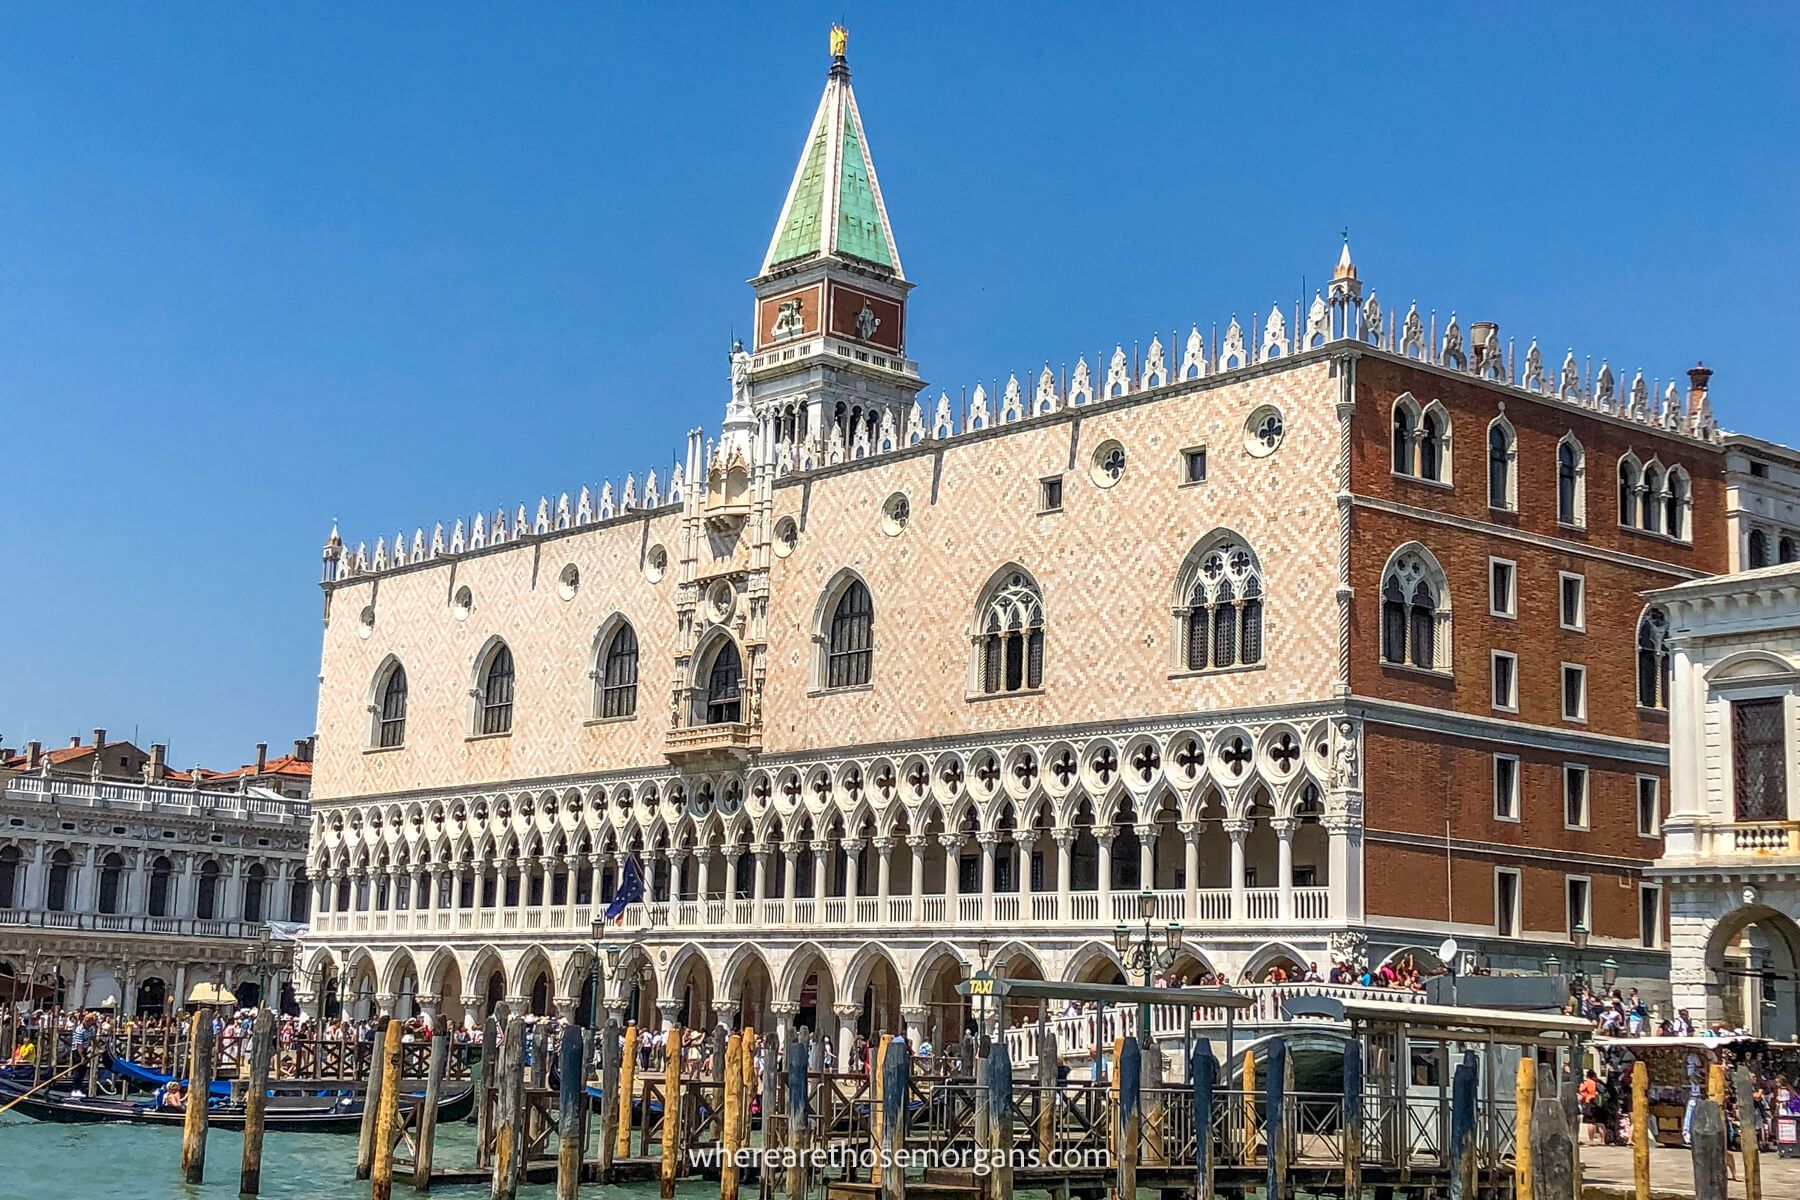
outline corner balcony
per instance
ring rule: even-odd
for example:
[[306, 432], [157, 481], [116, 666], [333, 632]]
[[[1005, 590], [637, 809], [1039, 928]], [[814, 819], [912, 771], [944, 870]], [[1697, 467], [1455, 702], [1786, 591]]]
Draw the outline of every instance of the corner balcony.
[[[1104, 938], [1116, 924], [1139, 921], [1139, 898], [1136, 892], [1029, 893], [999, 892], [986, 895], [824, 896], [767, 899], [712, 897], [640, 902], [627, 907], [622, 925], [631, 930], [715, 932], [855, 930], [862, 937], [877, 931], [898, 934], [947, 926], [1041, 930], [1081, 930]], [[315, 915], [315, 933], [459, 933], [480, 936], [556, 933], [586, 939], [592, 918], [605, 906], [573, 903], [558, 905], [341, 912]], [[1192, 930], [1330, 925], [1338, 908], [1330, 887], [1276, 888], [1157, 890], [1157, 921], [1179, 921]]]
[[1706, 820], [1693, 821], [1671, 816], [1664, 824], [1665, 849], [1659, 867], [1702, 865], [1752, 867], [1775, 865], [1778, 861], [1800, 859], [1800, 820], [1720, 822]]
[[665, 756], [672, 765], [686, 769], [703, 769], [725, 765], [738, 765], [761, 751], [761, 729], [744, 722], [726, 722], [699, 726], [670, 728], [665, 736]]

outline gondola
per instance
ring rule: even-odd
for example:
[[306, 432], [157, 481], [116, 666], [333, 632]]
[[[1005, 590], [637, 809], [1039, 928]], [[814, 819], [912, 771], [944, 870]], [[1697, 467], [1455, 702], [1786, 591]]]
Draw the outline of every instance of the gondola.
[[[74, 1096], [71, 1092], [46, 1089], [32, 1095], [29, 1083], [0, 1080], [0, 1105], [11, 1103], [15, 1111], [37, 1120], [58, 1123], [119, 1123], [180, 1126], [185, 1120], [182, 1110], [158, 1108], [152, 1101], [139, 1102], [97, 1097]], [[266, 1108], [265, 1127], [268, 1131], [340, 1133], [354, 1133], [360, 1130], [363, 1106], [359, 1097], [324, 1095], [294, 1097], [277, 1095]], [[439, 1101], [439, 1122], [450, 1123], [465, 1119], [474, 1108], [474, 1088], [467, 1086]], [[242, 1129], [246, 1117], [242, 1103], [214, 1103], [209, 1107], [208, 1123], [217, 1128]]]

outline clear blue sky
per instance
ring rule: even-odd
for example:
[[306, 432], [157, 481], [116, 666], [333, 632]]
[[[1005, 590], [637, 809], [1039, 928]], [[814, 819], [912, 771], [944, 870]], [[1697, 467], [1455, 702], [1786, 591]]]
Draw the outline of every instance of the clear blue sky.
[[1299, 13], [1239, 5], [1037, 7], [1010, 13], [984, 5], [464, 6], [12, 4], [0, 44], [0, 411], [10, 450], [0, 474], [5, 550], [0, 576], [0, 735], [57, 742], [96, 725], [170, 743], [175, 764], [227, 765], [312, 730], [319, 643], [318, 550], [335, 515], [352, 542], [669, 463], [688, 426], [716, 427], [724, 406], [727, 336], [749, 323], [749, 291], [824, 80], [829, 20], [845, 16], [859, 99], [914, 296], [910, 346], [926, 378], [951, 390], [1165, 331], [1291, 303], [1329, 270], [1346, 224], [1364, 275], [1391, 308], [1411, 301], [1501, 322], [1502, 333], [1666, 377], [1705, 357], [1724, 424], [1792, 443], [1800, 191], [1800, 23], [1792, 6], [1490, 6], [1464, 16], [1329, 4]]

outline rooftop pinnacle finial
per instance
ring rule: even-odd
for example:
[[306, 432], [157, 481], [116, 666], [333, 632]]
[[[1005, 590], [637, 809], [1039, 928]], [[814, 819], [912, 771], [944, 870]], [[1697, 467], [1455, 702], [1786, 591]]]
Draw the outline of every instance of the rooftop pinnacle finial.
[[847, 28], [841, 24], [833, 23], [830, 32], [830, 51], [834, 61], [843, 61], [846, 56], [848, 33]]
[[1343, 239], [1341, 252], [1334, 275], [1334, 279], [1352, 279], [1357, 277], [1357, 271], [1352, 258], [1348, 243], [1348, 231], [1347, 227], [1340, 231]]

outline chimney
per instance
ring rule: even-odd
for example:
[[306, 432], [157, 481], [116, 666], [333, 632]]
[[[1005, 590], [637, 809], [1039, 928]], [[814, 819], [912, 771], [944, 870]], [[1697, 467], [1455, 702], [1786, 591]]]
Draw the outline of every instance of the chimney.
[[69, 742], [69, 748], [76, 748], [82, 745], [79, 735], [71, 735]]
[[27, 741], [25, 752], [26, 756], [26, 770], [34, 770], [38, 767], [42, 753], [42, 744], [38, 740]]
[[1697, 402], [1705, 399], [1713, 371], [1705, 367], [1703, 362], [1697, 361], [1697, 365], [1686, 372], [1690, 381], [1689, 402], [1689, 411], [1693, 411]]
[[106, 743], [107, 730], [103, 728], [95, 728], [93, 732], [93, 743], [96, 750], [103, 748]]
[[150, 748], [150, 756], [147, 769], [148, 777], [151, 782], [159, 782], [166, 778], [166, 771], [167, 745], [160, 743], [153, 743]]
[[296, 761], [303, 762], [310, 762], [312, 758], [313, 741], [311, 737], [303, 739], [297, 739], [293, 742], [294, 747], [293, 756]]
[[260, 776], [266, 768], [268, 744], [266, 742], [259, 742], [256, 746], [255, 768], [254, 773]]

